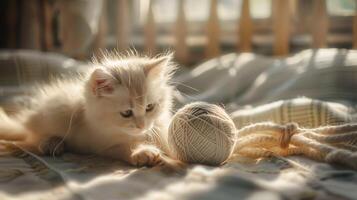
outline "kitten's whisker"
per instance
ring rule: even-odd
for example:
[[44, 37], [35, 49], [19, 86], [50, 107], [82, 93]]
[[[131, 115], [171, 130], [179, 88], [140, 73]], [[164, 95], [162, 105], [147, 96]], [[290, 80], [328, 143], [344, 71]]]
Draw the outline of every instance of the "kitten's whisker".
[[57, 144], [56, 145], [53, 152], [53, 158], [55, 158], [55, 154], [56, 150], [60, 147], [59, 146], [63, 144], [66, 138], [70, 133], [72, 126], [74, 116], [77, 111], [78, 110], [74, 110], [71, 115], [68, 127], [66, 132], [64, 136], [61, 141]]
[[156, 128], [158, 128], [158, 127], [154, 127], [149, 130], [152, 134], [147, 136], [151, 137], [150, 138], [153, 143], [155, 140], [155, 136], [158, 138], [160, 138], [160, 133], [156, 131]]
[[172, 83], [177, 85], [181, 85], [185, 87], [193, 90], [197, 92], [199, 92], [199, 90], [195, 88], [185, 84], [178, 82], [173, 81], [169, 81], [169, 83]]
[[197, 100], [195, 97], [190, 95], [183, 92], [181, 92], [177, 90], [177, 91], [180, 95], [192, 100]]

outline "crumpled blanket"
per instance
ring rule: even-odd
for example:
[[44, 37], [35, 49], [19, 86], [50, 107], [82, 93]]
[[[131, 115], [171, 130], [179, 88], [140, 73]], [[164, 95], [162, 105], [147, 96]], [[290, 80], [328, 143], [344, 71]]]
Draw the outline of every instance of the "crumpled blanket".
[[[0, 162], [0, 199], [275, 199], [357, 199], [357, 172], [341, 166], [320, 163], [300, 156], [286, 157], [275, 157], [258, 160], [246, 160], [238, 158], [225, 165], [216, 167], [199, 165], [190, 165], [187, 170], [175, 173], [168, 173], [159, 168], [135, 168], [118, 161], [91, 156], [76, 155], [68, 153], [60, 157], [39, 157], [23, 150], [19, 149], [12, 152], [1, 151]], [[241, 109], [273, 102], [277, 100], [281, 100], [304, 96], [317, 99], [342, 103], [351, 108], [355, 107], [357, 95], [357, 51], [332, 49], [308, 50], [283, 59], [278, 59], [260, 56], [253, 54], [229, 54], [206, 62], [191, 70], [182, 70], [174, 81], [181, 93], [176, 94], [176, 108], [190, 102], [199, 100], [215, 103], [225, 103], [228, 111], [232, 112]]]

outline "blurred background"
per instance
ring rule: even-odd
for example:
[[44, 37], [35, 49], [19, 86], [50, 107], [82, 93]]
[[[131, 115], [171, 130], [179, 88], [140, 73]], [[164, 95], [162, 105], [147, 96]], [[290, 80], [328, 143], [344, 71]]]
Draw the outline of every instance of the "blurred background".
[[352, 0], [1, 0], [0, 5], [0, 49], [31, 49], [49, 52], [57, 52], [76, 59], [87, 60], [101, 49], [113, 49], [126, 50], [130, 47], [152, 55], [168, 50], [173, 50], [177, 61], [182, 65], [190, 66], [207, 59], [229, 52], [253, 52], [265, 55], [284, 56], [308, 48], [334, 47], [343, 48], [352, 48], [357, 47], [357, 32], [356, 1]]

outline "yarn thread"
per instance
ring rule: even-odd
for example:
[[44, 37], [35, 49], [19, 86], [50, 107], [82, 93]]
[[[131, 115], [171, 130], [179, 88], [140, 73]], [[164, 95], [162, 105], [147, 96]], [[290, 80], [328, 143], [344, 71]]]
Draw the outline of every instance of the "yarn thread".
[[187, 104], [175, 114], [169, 128], [168, 142], [172, 146], [171, 151], [176, 158], [187, 163], [198, 163], [212, 165], [218, 165], [224, 163], [232, 154], [256, 159], [264, 157], [277, 156], [303, 155], [315, 160], [331, 163], [337, 163], [357, 169], [357, 124], [350, 123], [341, 125], [327, 126], [323, 126], [316, 128], [300, 128], [298, 124], [294, 123], [289, 123], [282, 125], [269, 122], [264, 122], [252, 124], [236, 130], [234, 123], [225, 111], [220, 107], [216, 105], [200, 102]]

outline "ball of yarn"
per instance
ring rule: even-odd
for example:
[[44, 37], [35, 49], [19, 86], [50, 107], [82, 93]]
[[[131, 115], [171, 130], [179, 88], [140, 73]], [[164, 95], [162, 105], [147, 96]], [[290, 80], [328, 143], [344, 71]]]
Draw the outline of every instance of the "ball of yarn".
[[174, 115], [169, 127], [168, 137], [168, 141], [171, 147], [173, 156], [182, 161], [189, 163], [197, 163], [211, 165], [218, 165], [225, 161], [230, 155], [233, 149], [235, 138], [235, 134], [236, 130], [233, 122], [224, 109], [216, 105], [202, 102], [197, 102], [186, 105], [182, 108]]

